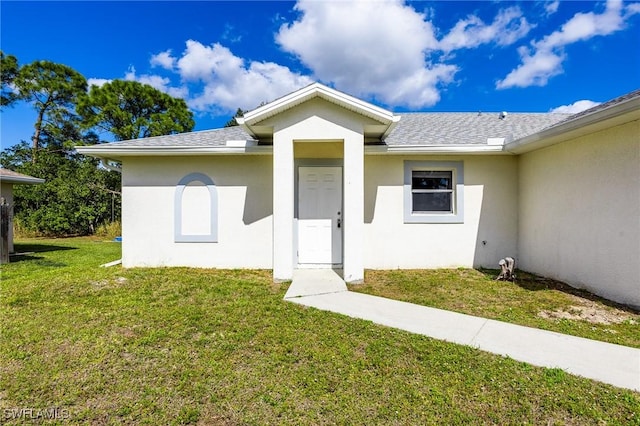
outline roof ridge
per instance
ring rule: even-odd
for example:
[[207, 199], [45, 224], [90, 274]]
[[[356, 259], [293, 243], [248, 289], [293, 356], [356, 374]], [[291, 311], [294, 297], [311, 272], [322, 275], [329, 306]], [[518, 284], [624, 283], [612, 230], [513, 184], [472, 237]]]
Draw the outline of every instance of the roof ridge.
[[[473, 115], [477, 115], [494, 114], [498, 114], [505, 111], [483, 111], [416, 111], [394, 112], [394, 114], [399, 115], [418, 115], [441, 114], [450, 114]], [[570, 113], [550, 112], [530, 112], [516, 111], [514, 112], [506, 111], [508, 114], [527, 115], [574, 115]]]

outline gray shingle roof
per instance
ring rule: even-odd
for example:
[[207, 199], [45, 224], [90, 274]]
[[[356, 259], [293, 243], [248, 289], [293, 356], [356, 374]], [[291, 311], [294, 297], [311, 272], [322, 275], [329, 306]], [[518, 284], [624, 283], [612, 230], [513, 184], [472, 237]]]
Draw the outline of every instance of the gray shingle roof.
[[168, 135], [115, 142], [110, 143], [103, 146], [124, 147], [207, 147], [224, 146], [228, 140], [249, 140], [253, 138], [239, 126], [225, 128]]
[[404, 113], [396, 127], [388, 136], [385, 141], [387, 145], [457, 145], [480, 144], [486, 145], [488, 138], [504, 138], [508, 142], [531, 134], [553, 125], [570, 116], [566, 114], [536, 113], [508, 113], [505, 119], [501, 119], [499, 113]]
[[[502, 120], [498, 112], [468, 113], [399, 113], [401, 119], [382, 143], [393, 146], [486, 145], [489, 138], [504, 138], [504, 143], [512, 142], [535, 134], [551, 127], [560, 125], [640, 97], [640, 89], [629, 93], [577, 114], [543, 113], [510, 113]], [[224, 128], [116, 142], [102, 145], [106, 149], [151, 147], [158, 148], [168, 147], [177, 148], [202, 148], [226, 146], [228, 141], [242, 141], [251, 140], [252, 136], [245, 132], [241, 126]]]
[[[504, 138], [508, 142], [529, 135], [560, 122], [571, 115], [565, 114], [537, 113], [511, 113], [501, 120], [498, 113], [401, 113], [401, 119], [385, 140], [386, 145], [452, 145], [487, 144], [487, 138]], [[209, 147], [225, 146], [228, 140], [249, 140], [253, 138], [239, 126], [225, 128], [154, 137], [109, 143], [102, 147]]]

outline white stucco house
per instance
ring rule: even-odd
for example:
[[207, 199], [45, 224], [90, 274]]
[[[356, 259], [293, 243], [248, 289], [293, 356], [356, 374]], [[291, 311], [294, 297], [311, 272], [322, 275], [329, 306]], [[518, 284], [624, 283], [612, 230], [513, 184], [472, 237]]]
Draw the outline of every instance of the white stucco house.
[[[13, 186], [19, 184], [27, 184], [31, 185], [44, 183], [46, 180], [22, 174], [8, 169], [0, 168], [0, 197], [9, 207], [10, 213], [12, 213], [13, 205]], [[8, 253], [14, 252], [14, 242], [13, 215], [9, 214], [8, 221], [7, 237]]]
[[178, 266], [273, 269], [274, 280], [290, 280], [295, 268], [328, 267], [341, 268], [346, 282], [362, 282], [365, 269], [465, 267], [497, 267], [498, 260], [508, 255], [516, 257], [521, 269], [557, 279], [625, 304], [640, 307], [640, 90], [575, 115], [544, 113], [394, 113], [317, 83], [248, 112], [236, 127], [133, 140], [77, 148], [81, 153], [121, 163], [123, 203], [123, 266], [128, 267], [147, 266]]

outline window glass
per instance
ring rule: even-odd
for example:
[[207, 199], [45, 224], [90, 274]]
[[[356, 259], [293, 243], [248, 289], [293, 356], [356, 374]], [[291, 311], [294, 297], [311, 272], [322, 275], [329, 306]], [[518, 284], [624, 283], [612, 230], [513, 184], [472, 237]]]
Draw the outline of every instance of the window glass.
[[452, 212], [452, 193], [444, 193], [441, 192], [437, 193], [413, 193], [413, 212]]
[[452, 171], [412, 171], [412, 189], [452, 189]]
[[453, 171], [418, 171], [414, 170], [412, 173], [412, 212], [416, 213], [443, 212], [453, 212], [453, 191], [452, 189]]

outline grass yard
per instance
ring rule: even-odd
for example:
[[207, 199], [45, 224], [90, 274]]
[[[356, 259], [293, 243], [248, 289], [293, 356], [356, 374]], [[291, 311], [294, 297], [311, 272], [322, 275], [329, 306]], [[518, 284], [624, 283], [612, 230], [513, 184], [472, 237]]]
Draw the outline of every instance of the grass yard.
[[480, 271], [468, 269], [447, 270], [416, 270], [366, 271], [365, 285], [350, 285], [350, 290], [493, 319], [633, 347], [640, 348], [640, 313], [554, 280], [546, 279], [518, 271], [516, 282], [494, 281], [499, 271]]
[[560, 370], [539, 368], [468, 348], [289, 303], [282, 301], [287, 285], [272, 285], [270, 271], [203, 270], [180, 268], [129, 269], [96, 267], [119, 257], [118, 244], [79, 238], [60, 240], [30, 240], [16, 246], [17, 250], [36, 252], [2, 267], [0, 318], [2, 329], [0, 344], [0, 415], [6, 424], [40, 423], [89, 424], [293, 424], [297, 425], [340, 424], [519, 424], [640, 425], [640, 394], [566, 374]]

